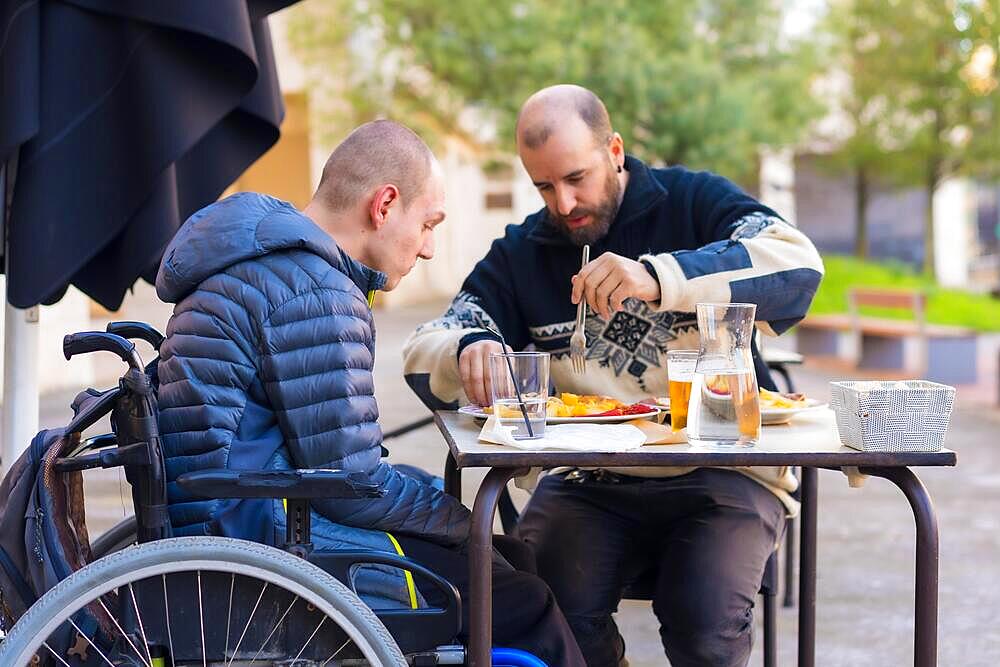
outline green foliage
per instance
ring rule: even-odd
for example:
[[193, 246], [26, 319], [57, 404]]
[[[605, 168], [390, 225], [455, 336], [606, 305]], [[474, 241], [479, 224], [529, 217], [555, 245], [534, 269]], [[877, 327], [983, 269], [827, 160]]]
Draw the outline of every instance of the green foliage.
[[[914, 271], [903, 263], [889, 262], [871, 262], [843, 256], [825, 256], [824, 261], [826, 271], [809, 313], [845, 313], [848, 309], [847, 295], [850, 288], [855, 287], [897, 289], [919, 289], [928, 294], [927, 318], [929, 323], [961, 326], [980, 331], [1000, 331], [1000, 299], [959, 290], [941, 288], [932, 280]], [[906, 311], [874, 309], [862, 313], [891, 318], [906, 318], [911, 316]]]
[[312, 83], [319, 88], [330, 85], [330, 76], [336, 77], [341, 99], [356, 110], [351, 122], [382, 114], [403, 120], [433, 138], [461, 131], [470, 107], [478, 112], [473, 121], [496, 127], [495, 147], [513, 153], [513, 127], [519, 106], [530, 94], [547, 85], [569, 82], [589, 87], [602, 97], [629, 150], [654, 163], [683, 163], [716, 171], [741, 181], [755, 172], [758, 147], [794, 144], [806, 124], [823, 110], [807, 92], [818, 61], [811, 45], [779, 40], [780, 16], [778, 0], [468, 0], [456, 3], [433, 0], [336, 0], [326, 3], [306, 3], [295, 9], [293, 44], [310, 68]]
[[[840, 105], [852, 126], [853, 133], [839, 151], [840, 162], [860, 175], [904, 186], [919, 186], [932, 193], [945, 178], [958, 174], [980, 176], [1000, 171], [1000, 90], [997, 86], [997, 50], [1000, 45], [1000, 20], [997, 0], [835, 0], [824, 28], [834, 37], [834, 69], [848, 76], [847, 92], [841, 96]], [[925, 222], [925, 272], [933, 275], [933, 211], [929, 206]]]

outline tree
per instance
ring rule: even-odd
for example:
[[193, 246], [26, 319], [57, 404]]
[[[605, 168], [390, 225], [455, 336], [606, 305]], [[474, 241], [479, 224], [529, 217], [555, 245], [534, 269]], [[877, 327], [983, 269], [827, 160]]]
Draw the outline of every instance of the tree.
[[833, 132], [842, 132], [845, 125], [849, 128], [847, 137], [825, 138], [840, 144], [827, 166], [838, 171], [847, 171], [853, 176], [855, 193], [854, 218], [855, 225], [854, 254], [863, 260], [868, 255], [868, 207], [873, 176], [891, 170], [886, 164], [890, 150], [882, 145], [878, 131], [882, 110], [879, 83], [864, 66], [867, 53], [875, 45], [867, 29], [856, 20], [853, 3], [841, 2], [834, 5], [826, 18], [821, 34], [834, 36], [831, 46], [831, 69], [827, 74], [827, 84], [838, 101], [834, 114], [838, 121]]
[[934, 194], [945, 179], [958, 174], [976, 175], [996, 171], [1000, 155], [997, 151], [997, 99], [996, 50], [999, 38], [996, 0], [841, 0], [831, 14], [831, 27], [841, 42], [840, 65], [850, 76], [849, 90], [842, 101], [844, 109], [853, 122], [853, 135], [841, 148], [839, 156], [856, 170], [860, 187], [866, 186], [877, 169], [877, 177], [901, 185], [922, 187], [925, 193], [924, 242], [924, 273], [934, 277]]
[[669, 164], [684, 163], [746, 181], [755, 171], [759, 146], [792, 144], [821, 109], [807, 91], [816, 67], [811, 46], [781, 39], [778, 0], [685, 0], [634, 2], [620, 0], [466, 0], [457, 3], [432, 0], [337, 0], [331, 4], [300, 6], [292, 41], [315, 73], [317, 86], [329, 71], [337, 45], [368, 43], [364, 52], [355, 51], [342, 79], [344, 96], [359, 113], [403, 118], [431, 136], [464, 131], [481, 139], [475, 125], [494, 127], [493, 145], [508, 153], [513, 151], [513, 126], [520, 103], [537, 88], [560, 82], [573, 82], [595, 90], [607, 104], [615, 127], [625, 137], [629, 150], [650, 161]]

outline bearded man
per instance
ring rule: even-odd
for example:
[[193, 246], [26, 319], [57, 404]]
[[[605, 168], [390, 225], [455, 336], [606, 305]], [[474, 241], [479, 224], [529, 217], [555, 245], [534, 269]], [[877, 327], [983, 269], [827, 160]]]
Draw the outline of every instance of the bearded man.
[[[667, 394], [666, 351], [698, 347], [696, 302], [756, 303], [757, 328], [769, 336], [785, 332], [805, 315], [822, 276], [822, 262], [813, 244], [794, 226], [720, 176], [676, 166], [658, 170], [627, 154], [602, 102], [593, 92], [576, 86], [562, 85], [541, 90], [525, 101], [517, 121], [517, 152], [546, 205], [517, 225], [511, 225], [474, 268], [445, 315], [418, 328], [404, 348], [408, 384], [433, 408], [455, 407], [464, 399], [484, 406], [490, 402], [488, 355], [502, 349], [486, 328], [498, 330], [516, 351], [531, 345], [552, 355], [551, 376], [558, 391], [608, 395], [626, 401]], [[641, 578], [655, 578], [654, 605], [666, 654], [674, 667], [746, 665], [751, 649], [752, 609], [766, 562], [782, 535], [786, 515], [796, 512], [795, 479], [786, 468], [662, 468], [555, 471], [542, 478], [517, 526], [518, 535], [535, 550], [539, 573], [552, 589], [590, 666], [618, 666], [624, 660], [624, 645], [612, 618], [626, 586]], [[578, 302], [586, 302], [587, 373], [574, 373], [568, 351]], [[753, 349], [758, 383], [774, 390], [768, 369]], [[592, 261], [581, 269], [581, 245], [589, 244]]]

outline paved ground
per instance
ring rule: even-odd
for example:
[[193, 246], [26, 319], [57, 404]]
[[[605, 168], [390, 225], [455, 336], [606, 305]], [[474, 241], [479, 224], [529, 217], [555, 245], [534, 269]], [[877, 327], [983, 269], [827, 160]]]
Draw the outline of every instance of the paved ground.
[[[863, 489], [850, 489], [842, 474], [822, 471], [820, 475], [817, 663], [824, 666], [900, 666], [912, 664], [913, 521], [903, 496], [890, 483], [873, 478]], [[939, 516], [941, 540], [939, 657], [941, 666], [995, 665], [1000, 659], [1000, 562], [1000, 450], [996, 447], [1000, 426], [1000, 411], [980, 403], [976, 391], [961, 392], [947, 444], [959, 453], [959, 466], [953, 469], [931, 469], [918, 471], [935, 501]], [[376, 387], [385, 431], [427, 414], [401, 381], [401, 344], [415, 325], [441, 312], [442, 304], [378, 313], [379, 330]], [[649, 603], [624, 602], [617, 619], [626, 637], [631, 664], [635, 667], [666, 665]], [[94, 535], [123, 517], [129, 490], [115, 473], [94, 473], [88, 481], [88, 513]], [[389, 443], [392, 461], [416, 464], [441, 473], [445, 448], [432, 426]], [[828, 398], [827, 382], [844, 372], [807, 366], [794, 374], [800, 388], [812, 396]], [[782, 610], [779, 619], [780, 665], [795, 665], [796, 609]], [[48, 396], [43, 403], [42, 426], [65, 423], [71, 395]], [[465, 498], [472, 498], [481, 475], [465, 474]], [[118, 369], [110, 359], [99, 368], [106, 382], [112, 381]], [[166, 314], [162, 309], [145, 313], [146, 319], [162, 326]], [[760, 664], [759, 645], [750, 664]]]

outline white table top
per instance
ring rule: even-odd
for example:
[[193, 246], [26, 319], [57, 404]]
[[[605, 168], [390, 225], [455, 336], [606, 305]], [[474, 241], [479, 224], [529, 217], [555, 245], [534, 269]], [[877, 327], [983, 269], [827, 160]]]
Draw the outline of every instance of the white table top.
[[686, 444], [668, 445], [648, 445], [636, 450], [613, 453], [583, 452], [558, 450], [530, 451], [478, 442], [483, 422], [453, 411], [437, 411], [435, 421], [447, 441], [458, 467], [585, 466], [610, 467], [647, 466], [772, 466], [799, 465], [823, 467], [858, 466], [883, 467], [914, 466], [955, 466], [955, 452], [946, 449], [936, 452], [862, 452], [842, 445], [838, 435], [833, 410], [822, 408], [797, 415], [788, 424], [763, 427], [760, 442], [756, 446], [707, 450]]

